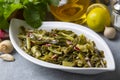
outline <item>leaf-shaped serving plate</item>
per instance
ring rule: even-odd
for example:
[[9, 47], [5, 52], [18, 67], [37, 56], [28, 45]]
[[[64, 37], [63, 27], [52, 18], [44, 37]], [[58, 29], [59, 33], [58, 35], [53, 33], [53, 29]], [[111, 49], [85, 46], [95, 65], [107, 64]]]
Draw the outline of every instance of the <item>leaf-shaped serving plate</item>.
[[26, 59], [32, 62], [41, 66], [42, 66], [55, 69], [63, 70], [69, 72], [75, 73], [88, 74], [95, 74], [108, 71], [113, 71], [115, 70], [115, 66], [114, 59], [112, 53], [110, 49], [104, 40], [96, 33], [90, 29], [81, 25], [75, 24], [73, 23], [53, 21], [43, 22], [42, 26], [39, 28], [43, 29], [48, 30], [48, 31], [55, 28], [60, 29], [70, 30], [76, 33], [77, 34], [81, 34], [81, 33], [83, 34], [89, 39], [93, 40], [95, 42], [96, 46], [99, 50], [103, 50], [105, 54], [105, 59], [107, 62], [107, 67], [105, 68], [84, 68], [68, 67], [54, 64], [39, 60], [29, 55], [20, 48], [19, 43], [20, 43], [18, 38], [17, 36], [19, 32], [19, 27], [21, 26], [25, 26], [25, 28], [31, 28], [25, 21], [17, 19], [12, 19], [10, 23], [9, 33], [10, 37], [10, 39], [13, 45], [17, 52], [21, 55]]

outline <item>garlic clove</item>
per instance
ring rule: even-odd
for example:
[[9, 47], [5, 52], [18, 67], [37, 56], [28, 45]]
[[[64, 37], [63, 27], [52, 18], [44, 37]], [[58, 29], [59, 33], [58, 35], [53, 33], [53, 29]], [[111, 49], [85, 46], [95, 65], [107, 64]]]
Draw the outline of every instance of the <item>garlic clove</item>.
[[0, 45], [0, 52], [5, 53], [11, 53], [13, 50], [14, 49], [12, 44], [10, 40], [5, 40], [1, 42]]
[[10, 62], [15, 60], [15, 59], [12, 55], [8, 54], [2, 54], [1, 53], [0, 58], [6, 61], [10, 61]]
[[116, 35], [116, 31], [115, 28], [111, 27], [105, 27], [104, 34], [105, 37], [109, 39], [114, 39]]

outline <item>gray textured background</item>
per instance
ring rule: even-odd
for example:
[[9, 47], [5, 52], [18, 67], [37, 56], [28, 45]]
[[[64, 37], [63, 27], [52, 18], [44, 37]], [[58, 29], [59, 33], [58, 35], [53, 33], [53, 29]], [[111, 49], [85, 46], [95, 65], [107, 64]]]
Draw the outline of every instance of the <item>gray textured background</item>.
[[58, 70], [51, 69], [39, 66], [33, 63], [32, 63], [25, 59], [15, 51], [14, 50], [13, 54], [16, 59], [15, 62], [6, 62], [0, 59], [0, 80], [119, 80], [120, 78], [120, 32], [118, 32], [116, 38], [114, 40], [110, 40], [106, 39], [103, 35], [100, 34], [100, 35], [106, 42], [110, 48], [113, 54], [115, 61], [116, 66], [116, 70], [112, 72], [107, 72], [99, 74], [94, 75], [90, 75], [76, 74], [66, 72]]

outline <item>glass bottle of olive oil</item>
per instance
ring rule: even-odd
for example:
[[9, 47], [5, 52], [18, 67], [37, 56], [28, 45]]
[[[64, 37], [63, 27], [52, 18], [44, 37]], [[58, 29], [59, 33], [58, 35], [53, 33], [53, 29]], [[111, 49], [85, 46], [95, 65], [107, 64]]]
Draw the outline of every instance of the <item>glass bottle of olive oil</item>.
[[91, 2], [89, 1], [91, 0], [67, 0], [67, 3], [61, 6], [51, 6], [53, 5], [50, 6], [51, 12], [57, 19], [62, 21], [73, 22], [77, 23], [82, 24], [84, 23], [86, 19], [84, 18], [86, 18], [85, 14], [87, 9]]

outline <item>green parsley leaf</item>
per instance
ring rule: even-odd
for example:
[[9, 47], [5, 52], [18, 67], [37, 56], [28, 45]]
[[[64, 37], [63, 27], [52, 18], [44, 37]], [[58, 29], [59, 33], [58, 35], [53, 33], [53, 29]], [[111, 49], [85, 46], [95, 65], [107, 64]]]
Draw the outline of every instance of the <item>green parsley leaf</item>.
[[13, 3], [15, 4], [6, 5], [4, 8], [4, 13], [3, 13], [6, 20], [15, 10], [21, 9], [23, 7], [22, 4], [18, 3]]
[[9, 26], [9, 24], [5, 18], [1, 15], [0, 18], [0, 29], [7, 29]]
[[38, 28], [42, 23], [41, 16], [41, 12], [40, 14], [39, 8], [36, 4], [36, 7], [33, 3], [29, 3], [28, 6], [27, 4], [25, 10], [24, 8], [24, 13], [23, 13], [25, 20], [28, 24], [34, 28]]

